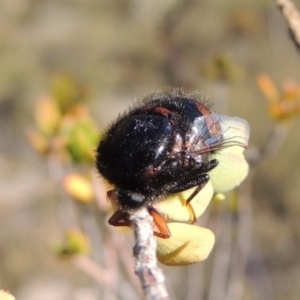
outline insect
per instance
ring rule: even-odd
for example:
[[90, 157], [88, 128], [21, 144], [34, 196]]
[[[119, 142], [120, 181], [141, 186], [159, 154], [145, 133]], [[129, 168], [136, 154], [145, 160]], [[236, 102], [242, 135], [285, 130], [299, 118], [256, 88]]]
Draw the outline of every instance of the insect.
[[210, 178], [208, 172], [217, 167], [218, 159], [210, 159], [211, 154], [225, 147], [236, 145], [246, 146], [242, 141], [224, 137], [229, 127], [222, 123], [222, 116], [214, 113], [207, 102], [201, 97], [195, 93], [188, 93], [180, 89], [174, 89], [167, 92], [155, 92], [136, 104], [109, 126], [97, 149], [96, 164], [99, 173], [115, 188], [108, 192], [108, 197], [120, 207], [109, 219], [110, 224], [116, 226], [126, 226], [130, 225], [127, 217], [129, 213], [142, 207], [146, 207], [153, 218], [158, 230], [155, 234], [165, 239], [171, 236], [165, 219], [154, 209], [153, 204], [171, 194], [181, 192], [191, 188], [196, 187], [186, 201], [187, 206], [206, 184]]

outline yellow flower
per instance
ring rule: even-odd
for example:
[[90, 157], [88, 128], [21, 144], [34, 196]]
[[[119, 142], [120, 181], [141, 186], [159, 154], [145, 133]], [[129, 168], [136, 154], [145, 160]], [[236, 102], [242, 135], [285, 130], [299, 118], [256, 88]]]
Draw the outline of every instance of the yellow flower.
[[[186, 200], [191, 195], [195, 188], [193, 188], [183, 192], [171, 195], [162, 201], [158, 202], [153, 205], [154, 207], [160, 214], [165, 215], [167, 220], [169, 221], [186, 222], [191, 223], [193, 220], [193, 216], [190, 209], [186, 204]], [[213, 188], [211, 182], [208, 182], [205, 186], [193, 199], [190, 204], [194, 212], [196, 219], [204, 212], [213, 196]]]
[[3, 290], [0, 290], [0, 300], [13, 300], [16, 298], [10, 294], [10, 293]]
[[172, 236], [168, 239], [157, 238], [157, 257], [160, 262], [166, 265], [186, 265], [202, 261], [206, 259], [211, 251], [213, 247], [215, 241], [215, 237], [213, 233], [208, 229], [197, 226], [192, 225], [183, 223], [171, 223], [168, 225]]
[[229, 142], [228, 147], [224, 147], [211, 156], [219, 160], [219, 165], [210, 172], [209, 173], [211, 182], [213, 186], [214, 192], [226, 192], [238, 186], [246, 177], [248, 175], [249, 167], [244, 155], [244, 149], [248, 146], [249, 134], [250, 131], [248, 123], [244, 120], [236, 117], [232, 117], [220, 116], [222, 121], [221, 124], [222, 131], [224, 132], [223, 136], [224, 140]]
[[210, 172], [210, 180], [205, 186], [191, 201], [188, 206], [186, 201], [189, 197], [195, 188], [176, 194], [170, 196], [154, 205], [157, 211], [165, 216], [168, 222], [168, 226], [172, 236], [168, 239], [157, 238], [157, 257], [160, 262], [167, 265], [185, 265], [202, 261], [207, 258], [213, 247], [215, 239], [214, 234], [208, 229], [187, 223], [191, 223], [203, 213], [211, 200], [214, 192], [226, 192], [237, 186], [244, 180], [248, 173], [248, 165], [244, 155], [244, 150], [248, 146], [249, 134], [249, 127], [247, 122], [239, 118], [223, 116], [220, 116], [221, 120], [220, 124], [223, 135], [224, 145], [215, 154], [211, 155], [210, 159], [217, 158], [220, 164]]

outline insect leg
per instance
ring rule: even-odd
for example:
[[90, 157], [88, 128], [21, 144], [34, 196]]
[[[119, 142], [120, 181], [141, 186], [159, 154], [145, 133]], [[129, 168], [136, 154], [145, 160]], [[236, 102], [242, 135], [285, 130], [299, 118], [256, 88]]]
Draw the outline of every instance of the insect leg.
[[205, 185], [209, 180], [209, 178], [210, 178], [208, 174], [201, 174], [197, 173], [199, 174], [192, 174], [192, 176], [185, 178], [184, 179], [184, 180], [173, 183], [167, 189], [169, 193], [176, 193], [184, 191], [196, 186], [199, 186], [204, 187]]
[[167, 224], [165, 219], [152, 207], [149, 207], [148, 210], [150, 214], [153, 218], [154, 222], [157, 227], [159, 231], [158, 232], [154, 231], [154, 234], [159, 237], [162, 238], [166, 239], [170, 237], [171, 235]]
[[185, 182], [180, 182], [175, 186], [173, 186], [169, 189], [170, 193], [176, 193], [184, 191], [188, 189], [196, 186], [196, 188], [188, 198], [186, 201], [186, 205], [188, 210], [190, 211], [191, 217], [191, 221], [190, 221], [193, 225], [197, 220], [194, 210], [191, 204], [191, 202], [196, 195], [200, 192], [202, 188], [206, 185], [210, 178], [208, 174], [197, 174], [192, 178], [187, 178]]
[[193, 199], [202, 189], [207, 183], [208, 179], [207, 181], [204, 181], [197, 186], [196, 188], [188, 198], [186, 201], [186, 205], [191, 214], [192, 218], [190, 222], [192, 224], [196, 223], [197, 219], [195, 212], [191, 204], [190, 203]]
[[119, 227], [120, 226], [130, 226], [131, 224], [127, 217], [127, 213], [123, 212], [119, 210], [116, 210], [113, 215], [109, 218], [108, 223], [111, 225]]

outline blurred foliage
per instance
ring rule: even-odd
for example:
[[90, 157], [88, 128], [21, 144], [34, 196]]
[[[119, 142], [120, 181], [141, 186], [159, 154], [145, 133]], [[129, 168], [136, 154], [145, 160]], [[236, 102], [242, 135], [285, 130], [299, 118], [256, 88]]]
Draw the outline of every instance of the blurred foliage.
[[94, 161], [94, 151], [100, 138], [99, 130], [95, 122], [91, 117], [86, 108], [82, 103], [86, 100], [81, 92], [81, 87], [77, 85], [69, 77], [59, 76], [54, 81], [53, 85], [54, 87], [52, 93], [48, 96], [41, 98], [36, 105], [35, 112], [36, 128], [32, 128], [28, 130], [28, 136], [33, 147], [40, 153], [46, 155], [54, 151], [60, 157], [65, 160], [68, 160], [74, 163], [87, 163], [92, 164]]
[[53, 97], [58, 106], [61, 113], [65, 113], [71, 109], [69, 108], [76, 104], [80, 104], [88, 100], [87, 95], [88, 95], [87, 90], [84, 86], [78, 84], [72, 77], [66, 75], [62, 75], [55, 78], [52, 83], [50, 89], [50, 93]]
[[94, 191], [92, 187], [91, 181], [87, 178], [79, 174], [71, 173], [73, 174], [68, 174], [64, 179], [63, 185], [66, 192], [73, 198], [79, 201], [84, 203], [88, 203], [92, 201], [94, 198]]
[[60, 243], [54, 247], [53, 248], [55, 252], [59, 256], [64, 258], [65, 257], [72, 257], [73, 255], [80, 254], [86, 255], [90, 253], [90, 246], [89, 239], [85, 235], [80, 232], [76, 230], [69, 230], [69, 231], [65, 233], [65, 238], [61, 245]]
[[295, 117], [300, 116], [300, 84], [298, 84], [293, 81], [288, 81], [284, 83], [282, 89], [277, 88], [268, 75], [262, 75], [257, 79], [258, 85], [262, 92], [268, 102], [269, 115], [273, 120], [278, 122], [287, 121], [291, 121]]
[[[60, 75], [54, 78], [50, 95], [39, 98], [34, 109], [35, 115], [36, 127], [31, 128], [27, 131], [27, 135], [34, 149], [48, 160], [55, 158], [62, 165], [69, 163], [76, 165], [83, 164], [90, 166], [88, 172], [83, 173], [68, 172], [63, 176], [61, 184], [65, 192], [74, 200], [84, 204], [89, 204], [93, 202], [95, 198], [95, 192], [92, 185], [92, 180], [91, 171], [94, 164], [94, 153], [100, 138], [99, 130], [84, 104], [86, 98], [84, 95], [82, 86], [78, 85], [70, 76]], [[54, 248], [57, 254], [62, 256], [78, 254], [88, 254], [90, 251], [90, 245], [86, 236], [77, 230], [72, 230], [65, 233], [65, 239], [63, 244]]]
[[213, 81], [223, 81], [228, 83], [233, 81], [237, 79], [241, 72], [240, 68], [237, 63], [232, 60], [229, 56], [224, 53], [219, 53], [221, 54], [215, 54], [210, 61], [208, 61], [206, 65], [202, 68], [201, 73], [207, 78]]

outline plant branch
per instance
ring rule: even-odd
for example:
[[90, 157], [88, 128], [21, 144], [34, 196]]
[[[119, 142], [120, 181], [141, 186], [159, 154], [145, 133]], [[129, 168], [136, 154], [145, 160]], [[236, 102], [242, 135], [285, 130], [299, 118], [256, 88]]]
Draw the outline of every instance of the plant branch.
[[73, 260], [74, 265], [85, 273], [90, 277], [100, 284], [111, 284], [112, 280], [112, 275], [110, 271], [102, 268], [88, 257], [83, 255], [76, 255]]
[[289, 0], [277, 0], [277, 5], [286, 19], [288, 23], [289, 27], [289, 30], [293, 41], [296, 46], [298, 51], [300, 51], [300, 15], [297, 9], [293, 3]]
[[153, 232], [153, 220], [146, 208], [142, 208], [129, 215], [129, 219], [133, 227], [136, 243], [134, 247], [134, 255], [136, 259], [135, 272], [138, 277], [139, 277], [146, 300], [168, 300], [169, 298], [165, 285], [165, 281], [164, 276], [161, 270], [157, 265], [156, 250], [157, 244]]

